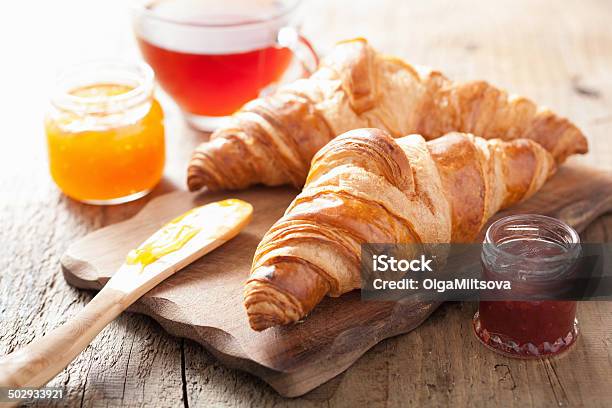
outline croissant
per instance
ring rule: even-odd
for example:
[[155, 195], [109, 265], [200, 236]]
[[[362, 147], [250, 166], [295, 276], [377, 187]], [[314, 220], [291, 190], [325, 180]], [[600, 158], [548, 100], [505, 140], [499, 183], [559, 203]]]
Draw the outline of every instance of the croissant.
[[528, 139], [518, 139], [508, 142], [495, 139], [489, 141], [469, 134], [451, 133], [429, 142], [419, 135], [411, 135], [394, 140], [386, 131], [375, 129], [358, 129], [346, 133], [333, 140], [315, 155], [304, 189], [290, 205], [283, 216], [264, 236], [255, 253], [250, 277], [246, 283], [244, 302], [251, 327], [255, 330], [262, 330], [272, 326], [295, 322], [307, 315], [326, 295], [335, 297], [360, 287], [360, 262], [361, 244], [369, 242], [384, 243], [427, 243], [472, 242], [487, 220], [499, 210], [525, 199], [537, 191], [557, 168], [553, 156], [538, 144]]
[[339, 43], [321, 63], [317, 71], [310, 77], [284, 86], [270, 96], [252, 101], [232, 116], [231, 123], [213, 133], [210, 140], [197, 147], [190, 162], [187, 182], [190, 190], [197, 190], [205, 186], [210, 190], [243, 188], [254, 184], [303, 186], [312, 158], [316, 152], [335, 136], [352, 129], [371, 127], [383, 129], [396, 138], [416, 132], [429, 140], [453, 131], [472, 133], [488, 139], [497, 138], [508, 140], [527, 138], [539, 143], [553, 155], [557, 163], [562, 163], [570, 154], [587, 152], [587, 142], [580, 130], [570, 122], [522, 97], [511, 96], [483, 81], [453, 83], [437, 71], [421, 73], [401, 59], [382, 55], [371, 48], [363, 38]]

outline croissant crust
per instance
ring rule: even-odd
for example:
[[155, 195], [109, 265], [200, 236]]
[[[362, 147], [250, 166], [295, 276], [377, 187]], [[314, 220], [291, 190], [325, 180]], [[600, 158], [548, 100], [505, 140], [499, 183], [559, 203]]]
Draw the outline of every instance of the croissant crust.
[[356, 128], [380, 128], [395, 137], [416, 133], [430, 140], [454, 131], [469, 133], [488, 139], [499, 138], [505, 140], [524, 138], [536, 141], [552, 154], [557, 163], [562, 163], [570, 154], [587, 152], [587, 142], [580, 130], [569, 121], [523, 97], [513, 96], [483, 81], [460, 83], [453, 82], [437, 71], [419, 71], [401, 59], [377, 53], [363, 38], [338, 43], [312, 76], [281, 87], [272, 95], [252, 101], [232, 116], [230, 124], [214, 132], [210, 140], [197, 147], [189, 164], [187, 181], [190, 190], [197, 190], [205, 186], [212, 190], [223, 189], [238, 189], [259, 183], [270, 185], [290, 184], [299, 187], [304, 184], [311, 161], [316, 152], [337, 135]]
[[469, 134], [452, 133], [428, 142], [419, 134], [393, 139], [387, 132], [377, 129], [360, 129], [345, 133], [329, 143], [315, 155], [304, 189], [289, 206], [285, 214], [264, 236], [255, 253], [250, 277], [245, 286], [245, 305], [251, 326], [256, 330], [297, 321], [307, 315], [325, 295], [337, 296], [360, 287], [360, 265], [361, 245], [368, 242], [399, 243], [428, 243], [471, 242], [489, 218], [499, 210], [525, 199], [537, 191], [555, 170], [555, 162], [552, 155], [540, 145], [528, 139], [518, 139], [508, 142], [497, 139], [487, 140]]

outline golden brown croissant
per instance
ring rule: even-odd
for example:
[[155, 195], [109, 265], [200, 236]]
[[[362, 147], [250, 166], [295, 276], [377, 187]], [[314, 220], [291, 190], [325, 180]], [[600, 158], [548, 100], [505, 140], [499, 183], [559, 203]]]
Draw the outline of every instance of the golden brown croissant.
[[345, 133], [332, 141], [316, 154], [304, 188], [288, 208], [285, 214], [264, 236], [255, 253], [251, 274], [245, 288], [245, 305], [251, 327], [256, 330], [298, 321], [313, 309], [326, 294], [334, 297], [360, 287], [360, 262], [361, 244], [369, 242], [384, 243], [428, 243], [471, 242], [489, 218], [499, 210], [527, 198], [539, 189], [556, 168], [553, 156], [535, 142], [524, 138], [508, 142], [496, 139], [487, 141], [469, 134], [452, 133], [428, 142], [418, 134], [394, 139], [384, 131], [376, 129], [359, 129]]
[[412, 66], [397, 58], [385, 56], [372, 49], [364, 39], [358, 39], [339, 43], [310, 78], [300, 80], [282, 87], [269, 97], [253, 100], [232, 116], [231, 124], [214, 132], [209, 142], [202, 143], [193, 154], [188, 171], [188, 186], [191, 191], [207, 186], [210, 190], [243, 188], [258, 183], [269, 185], [293, 184], [298, 187], [303, 186], [313, 155], [335, 136], [352, 129], [371, 127], [383, 129], [396, 138], [416, 132], [429, 140], [453, 131], [471, 133], [488, 139], [497, 138], [508, 140], [527, 138], [538, 142], [552, 154], [559, 164], [570, 154], [587, 152], [586, 140], [578, 128], [568, 121], [524, 98], [512, 96], [484, 82], [453, 83], [437, 71], [420, 74]]

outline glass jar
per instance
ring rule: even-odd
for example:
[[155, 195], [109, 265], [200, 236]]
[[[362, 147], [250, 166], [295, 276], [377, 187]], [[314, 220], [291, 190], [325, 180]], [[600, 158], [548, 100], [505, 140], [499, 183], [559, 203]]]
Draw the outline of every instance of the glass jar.
[[[550, 217], [529, 214], [505, 217], [492, 224], [486, 232], [481, 258], [485, 280], [509, 280], [513, 289], [510, 298], [515, 299], [533, 299], [543, 295], [550, 295], [559, 289], [569, 276], [581, 252], [579, 236], [575, 230], [561, 221]], [[478, 339], [486, 346], [509, 357], [536, 358], [557, 354], [565, 350], [574, 343], [578, 334], [578, 323], [576, 317], [576, 301], [560, 300], [503, 300], [489, 301], [481, 300], [473, 321], [473, 327]]]
[[117, 62], [93, 62], [72, 67], [61, 74], [58, 80], [57, 89], [51, 100], [51, 108], [46, 117], [45, 123], [50, 171], [55, 182], [65, 194], [79, 201], [91, 204], [117, 204], [137, 199], [147, 194], [161, 179], [165, 160], [163, 113], [160, 105], [154, 98], [154, 75], [150, 67], [144, 63], [132, 64]]

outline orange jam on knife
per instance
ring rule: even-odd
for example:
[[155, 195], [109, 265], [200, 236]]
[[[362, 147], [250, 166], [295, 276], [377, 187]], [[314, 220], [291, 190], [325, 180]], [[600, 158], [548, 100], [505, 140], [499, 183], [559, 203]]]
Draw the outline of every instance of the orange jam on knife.
[[223, 236], [224, 232], [234, 224], [233, 220], [241, 220], [252, 211], [252, 206], [244, 201], [236, 199], [228, 199], [195, 208], [172, 220], [135, 249], [129, 252], [126, 259], [126, 265], [139, 265], [143, 268], [166, 255], [181, 249], [195, 236], [201, 232], [206, 235], [205, 239], [214, 239]]
[[[163, 115], [160, 105], [153, 97], [153, 83], [150, 68], [115, 65], [110, 68], [101, 69], [91, 82], [73, 73], [70, 77], [80, 79], [78, 83], [64, 84], [67, 88], [52, 101], [53, 108], [45, 120], [50, 170], [53, 179], [65, 194], [80, 201], [97, 204], [110, 204], [129, 201], [145, 194], [157, 184], [162, 175], [165, 158]], [[131, 76], [124, 72], [130, 68], [139, 68], [144, 72], [134, 71]], [[102, 79], [96, 82], [98, 76]]]

